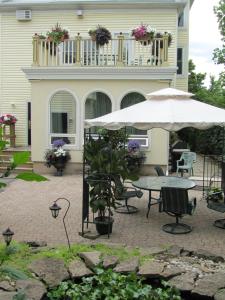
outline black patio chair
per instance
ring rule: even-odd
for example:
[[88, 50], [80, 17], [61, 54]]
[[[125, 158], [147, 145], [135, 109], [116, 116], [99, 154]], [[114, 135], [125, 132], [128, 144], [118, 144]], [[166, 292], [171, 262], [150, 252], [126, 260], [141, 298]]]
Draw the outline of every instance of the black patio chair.
[[165, 176], [165, 174], [162, 168], [162, 167], [157, 165], [157, 166], [154, 167], [155, 170], [158, 176]]
[[125, 201], [125, 203], [118, 206], [115, 210], [118, 213], [130, 214], [135, 213], [138, 211], [138, 208], [134, 206], [128, 204], [128, 200], [131, 198], [136, 198], [134, 197], [140, 198], [143, 196], [143, 192], [140, 190], [130, 186], [128, 187], [123, 184], [119, 175], [115, 175], [111, 178], [114, 183], [113, 191], [115, 199], [118, 201]]
[[192, 231], [192, 227], [186, 224], [180, 223], [179, 222], [179, 218], [186, 214], [192, 215], [195, 209], [196, 205], [196, 198], [189, 200], [188, 193], [187, 189], [177, 188], [167, 187], [163, 187], [161, 191], [162, 203], [161, 211], [166, 212], [167, 214], [176, 218], [176, 223], [165, 224], [162, 228], [165, 232], [173, 234], [183, 234], [188, 233]]

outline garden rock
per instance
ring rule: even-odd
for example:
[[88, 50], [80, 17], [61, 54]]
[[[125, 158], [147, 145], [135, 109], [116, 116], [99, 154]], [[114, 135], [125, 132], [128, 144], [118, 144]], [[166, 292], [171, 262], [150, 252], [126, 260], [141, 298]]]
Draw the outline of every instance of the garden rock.
[[147, 278], [156, 278], [161, 277], [165, 266], [165, 263], [156, 261], [146, 261], [140, 268], [138, 274]]
[[196, 282], [196, 286], [193, 290], [192, 292], [194, 296], [199, 296], [212, 297], [216, 294], [218, 290], [225, 287], [225, 273], [217, 273], [213, 274], [207, 275], [200, 279]]
[[101, 258], [101, 252], [97, 251], [92, 251], [94, 252], [82, 252], [78, 254], [82, 259], [84, 259], [86, 266], [92, 269], [98, 265], [101, 261], [100, 256]]
[[217, 291], [214, 297], [214, 300], [224, 300], [225, 298], [225, 289], [219, 289], [221, 290]]
[[119, 263], [114, 269], [115, 272], [126, 273], [133, 272], [137, 272], [139, 268], [139, 259], [136, 257], [134, 257], [130, 259]]
[[23, 292], [29, 300], [40, 300], [47, 291], [43, 283], [37, 280], [33, 279], [28, 279], [30, 280], [17, 280], [16, 285], [17, 290], [23, 289], [22, 290]]
[[211, 260], [218, 263], [219, 262], [224, 262], [224, 258], [220, 256], [214, 255], [213, 253], [203, 250], [197, 250], [199, 251], [195, 251], [193, 254], [193, 255], [198, 257], [199, 258]]
[[118, 263], [119, 261], [118, 257], [114, 256], [105, 256], [103, 259], [103, 267], [106, 269], [110, 268], [114, 268]]
[[141, 248], [139, 249], [140, 253], [140, 255], [144, 256], [149, 255], [154, 255], [152, 256], [160, 254], [167, 252], [165, 251], [167, 250], [160, 247], [150, 247], [148, 248]]
[[182, 268], [178, 266], [168, 264], [161, 275], [162, 277], [166, 279], [179, 275], [183, 273], [185, 273], [185, 268]]
[[180, 255], [183, 250], [183, 248], [176, 245], [171, 246], [168, 250], [167, 248], [167, 254], [173, 256], [180, 256]]
[[30, 270], [34, 273], [50, 287], [54, 287], [58, 285], [59, 285], [60, 282], [65, 280], [69, 278], [69, 275], [64, 265], [64, 264], [63, 260], [52, 258], [42, 258], [31, 263], [29, 267]]
[[0, 290], [11, 291], [15, 291], [16, 290], [15, 287], [14, 287], [6, 280], [2, 281], [0, 283]]
[[13, 300], [13, 298], [16, 294], [16, 292], [4, 292], [0, 291], [0, 300]]
[[86, 266], [83, 261], [77, 260], [75, 260], [71, 262], [68, 267], [69, 272], [72, 278], [80, 278], [84, 276], [88, 276], [93, 274], [93, 272], [88, 268]]
[[196, 277], [196, 273], [186, 272], [188, 273], [182, 274], [179, 276], [174, 277], [167, 282], [172, 286], [176, 287], [179, 290], [185, 292], [189, 292], [193, 290], [194, 289], [194, 285]]
[[45, 247], [47, 246], [47, 242], [45, 241], [24, 241], [24, 243], [28, 245], [30, 247], [35, 247], [33, 248], [40, 247]]

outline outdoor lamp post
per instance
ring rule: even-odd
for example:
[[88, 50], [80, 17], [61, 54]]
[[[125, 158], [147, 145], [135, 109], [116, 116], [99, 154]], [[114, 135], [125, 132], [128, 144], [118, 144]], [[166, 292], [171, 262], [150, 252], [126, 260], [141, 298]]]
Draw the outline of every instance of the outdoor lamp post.
[[14, 234], [14, 232], [9, 229], [11, 228], [7, 228], [4, 232], [3, 230], [2, 236], [3, 235], [5, 243], [6, 243], [6, 246], [9, 246], [12, 240], [12, 238]]
[[61, 208], [61, 207], [57, 205], [57, 203], [59, 200], [63, 200], [67, 201], [68, 205], [68, 206], [64, 215], [63, 219], [63, 223], [67, 239], [69, 250], [70, 248], [70, 244], [69, 237], [67, 231], [65, 222], [65, 218], [67, 214], [70, 207], [70, 201], [68, 199], [64, 198], [59, 198], [55, 200], [52, 206], [49, 207], [50, 211], [51, 209], [52, 217], [57, 218], [59, 214], [59, 212]]

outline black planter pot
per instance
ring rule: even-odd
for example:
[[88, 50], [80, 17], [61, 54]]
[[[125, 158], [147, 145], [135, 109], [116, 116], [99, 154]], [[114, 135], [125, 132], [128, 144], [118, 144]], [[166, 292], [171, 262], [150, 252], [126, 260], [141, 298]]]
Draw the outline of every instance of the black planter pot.
[[63, 171], [65, 167], [66, 163], [66, 159], [63, 157], [59, 158], [53, 163], [54, 168], [55, 167], [57, 171], [55, 174], [55, 176], [61, 176], [63, 175]]
[[97, 232], [101, 235], [110, 234], [112, 233], [112, 228], [114, 220], [113, 218], [109, 217], [96, 217], [94, 220], [95, 225], [96, 223], [96, 228]]

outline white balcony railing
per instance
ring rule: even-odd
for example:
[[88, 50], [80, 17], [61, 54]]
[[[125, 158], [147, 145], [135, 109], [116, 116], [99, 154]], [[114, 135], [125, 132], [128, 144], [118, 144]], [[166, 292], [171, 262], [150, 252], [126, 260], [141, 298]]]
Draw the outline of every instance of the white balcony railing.
[[33, 66], [82, 66], [86, 67], [99, 66], [103, 67], [130, 66], [161, 66], [167, 64], [168, 58], [168, 36], [166, 35], [161, 38], [156, 38], [150, 42], [148, 41], [137, 41], [133, 39], [125, 39], [123, 35], [119, 35], [118, 38], [110, 40], [109, 43], [103, 46], [98, 46], [95, 41], [92, 41], [91, 38], [82, 38], [78, 35], [75, 39], [66, 40], [58, 45], [52, 42], [42, 39], [37, 36], [34, 36], [33, 41]]

